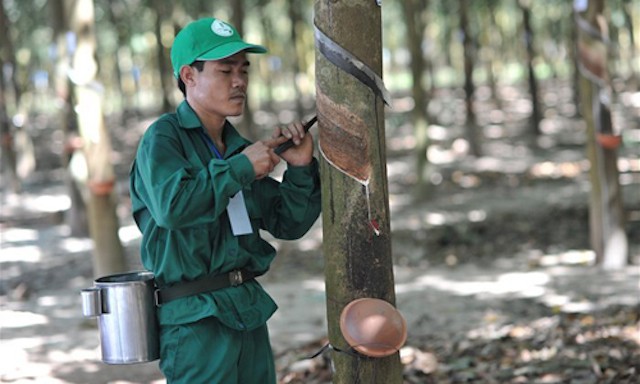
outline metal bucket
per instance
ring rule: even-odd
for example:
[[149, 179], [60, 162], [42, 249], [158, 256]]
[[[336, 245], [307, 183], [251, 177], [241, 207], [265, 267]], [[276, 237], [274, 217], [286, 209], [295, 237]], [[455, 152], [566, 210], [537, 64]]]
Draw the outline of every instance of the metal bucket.
[[152, 272], [142, 271], [107, 276], [99, 278], [94, 282], [94, 287], [82, 290], [81, 294], [82, 298], [83, 316], [88, 317], [98, 317], [101, 343], [102, 359], [106, 364], [129, 364], [149, 362], [159, 359], [159, 335], [154, 296], [155, 286]]

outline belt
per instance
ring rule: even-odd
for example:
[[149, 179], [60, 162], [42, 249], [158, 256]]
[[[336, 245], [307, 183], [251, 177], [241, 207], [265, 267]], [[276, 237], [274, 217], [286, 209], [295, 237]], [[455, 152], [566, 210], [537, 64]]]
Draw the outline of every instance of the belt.
[[156, 306], [160, 306], [174, 300], [185, 297], [230, 287], [234, 287], [242, 284], [255, 278], [255, 274], [243, 269], [238, 269], [225, 274], [215, 275], [211, 275], [192, 281], [178, 283], [174, 285], [156, 289], [154, 293]]

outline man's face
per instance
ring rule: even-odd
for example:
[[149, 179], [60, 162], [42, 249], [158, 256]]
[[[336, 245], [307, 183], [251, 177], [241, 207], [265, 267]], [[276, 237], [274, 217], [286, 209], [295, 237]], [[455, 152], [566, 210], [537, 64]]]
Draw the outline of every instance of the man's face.
[[248, 72], [249, 62], [244, 51], [227, 58], [215, 61], [205, 61], [203, 70], [200, 72], [191, 67], [191, 77], [192, 81], [187, 84], [187, 99], [192, 106], [207, 113], [217, 114], [225, 118], [229, 116], [238, 116], [243, 112], [248, 84]]

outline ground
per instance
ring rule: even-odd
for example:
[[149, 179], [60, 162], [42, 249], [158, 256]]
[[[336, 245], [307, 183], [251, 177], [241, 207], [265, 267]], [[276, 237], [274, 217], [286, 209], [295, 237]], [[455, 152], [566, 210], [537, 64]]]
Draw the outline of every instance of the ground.
[[[587, 205], [589, 185], [584, 163], [583, 132], [578, 124], [563, 122], [557, 131], [549, 127], [546, 144], [527, 151], [512, 130], [522, 125], [507, 125], [500, 139], [486, 141], [487, 154], [480, 159], [458, 156], [455, 142], [447, 137], [457, 135], [454, 128], [439, 136], [440, 127], [431, 127], [437, 154], [457, 157], [453, 162], [437, 162], [428, 171], [431, 188], [416, 195], [406, 127], [396, 124], [387, 134], [392, 239], [397, 306], [408, 323], [408, 341], [401, 351], [405, 383], [634, 383], [640, 381], [640, 243], [640, 162], [638, 155], [638, 108], [627, 111], [631, 144], [621, 151], [623, 191], [628, 220], [626, 229], [633, 263], [621, 270], [606, 271], [593, 264], [594, 254], [589, 250]], [[126, 366], [102, 364], [100, 358], [98, 331], [94, 320], [81, 317], [80, 290], [92, 286], [91, 240], [71, 237], [63, 219], [68, 203], [59, 169], [43, 169], [30, 176], [19, 195], [3, 190], [1, 218], [0, 355], [0, 382], [12, 383], [164, 383], [156, 362]], [[273, 242], [280, 252], [269, 274], [260, 280], [281, 307], [269, 323], [281, 383], [330, 383], [330, 352], [307, 360], [326, 343], [326, 330], [321, 221], [300, 242]], [[129, 216], [125, 172], [130, 145], [119, 165], [120, 232], [131, 270], [139, 269], [138, 253], [139, 235]], [[119, 138], [134, 141], [146, 122], [139, 122]], [[46, 144], [46, 136], [35, 140]], [[390, 113], [390, 122], [398, 116]]]

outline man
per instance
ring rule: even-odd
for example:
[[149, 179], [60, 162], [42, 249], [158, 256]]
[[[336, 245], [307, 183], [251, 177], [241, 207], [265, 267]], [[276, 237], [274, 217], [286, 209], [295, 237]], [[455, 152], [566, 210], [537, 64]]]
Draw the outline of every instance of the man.
[[[265, 47], [244, 42], [232, 26], [220, 20], [209, 18], [190, 23], [175, 38], [171, 52], [174, 74], [185, 97], [175, 113], [165, 114], [152, 124], [141, 139], [130, 177], [133, 216], [143, 235], [141, 250], [142, 263], [156, 276], [161, 355], [160, 366], [169, 383], [269, 384], [277, 381], [266, 322], [278, 307], [254, 278], [267, 272], [276, 252], [258, 233], [263, 228], [279, 239], [297, 239], [304, 235], [317, 219], [321, 208], [318, 164], [313, 155], [313, 140], [298, 121], [282, 129], [276, 128], [271, 139], [252, 143], [241, 137], [226, 118], [243, 113], [248, 84], [248, 53], [266, 53]], [[296, 144], [280, 155], [288, 165], [281, 184], [268, 176], [280, 159], [274, 152], [275, 147], [290, 139]]]

